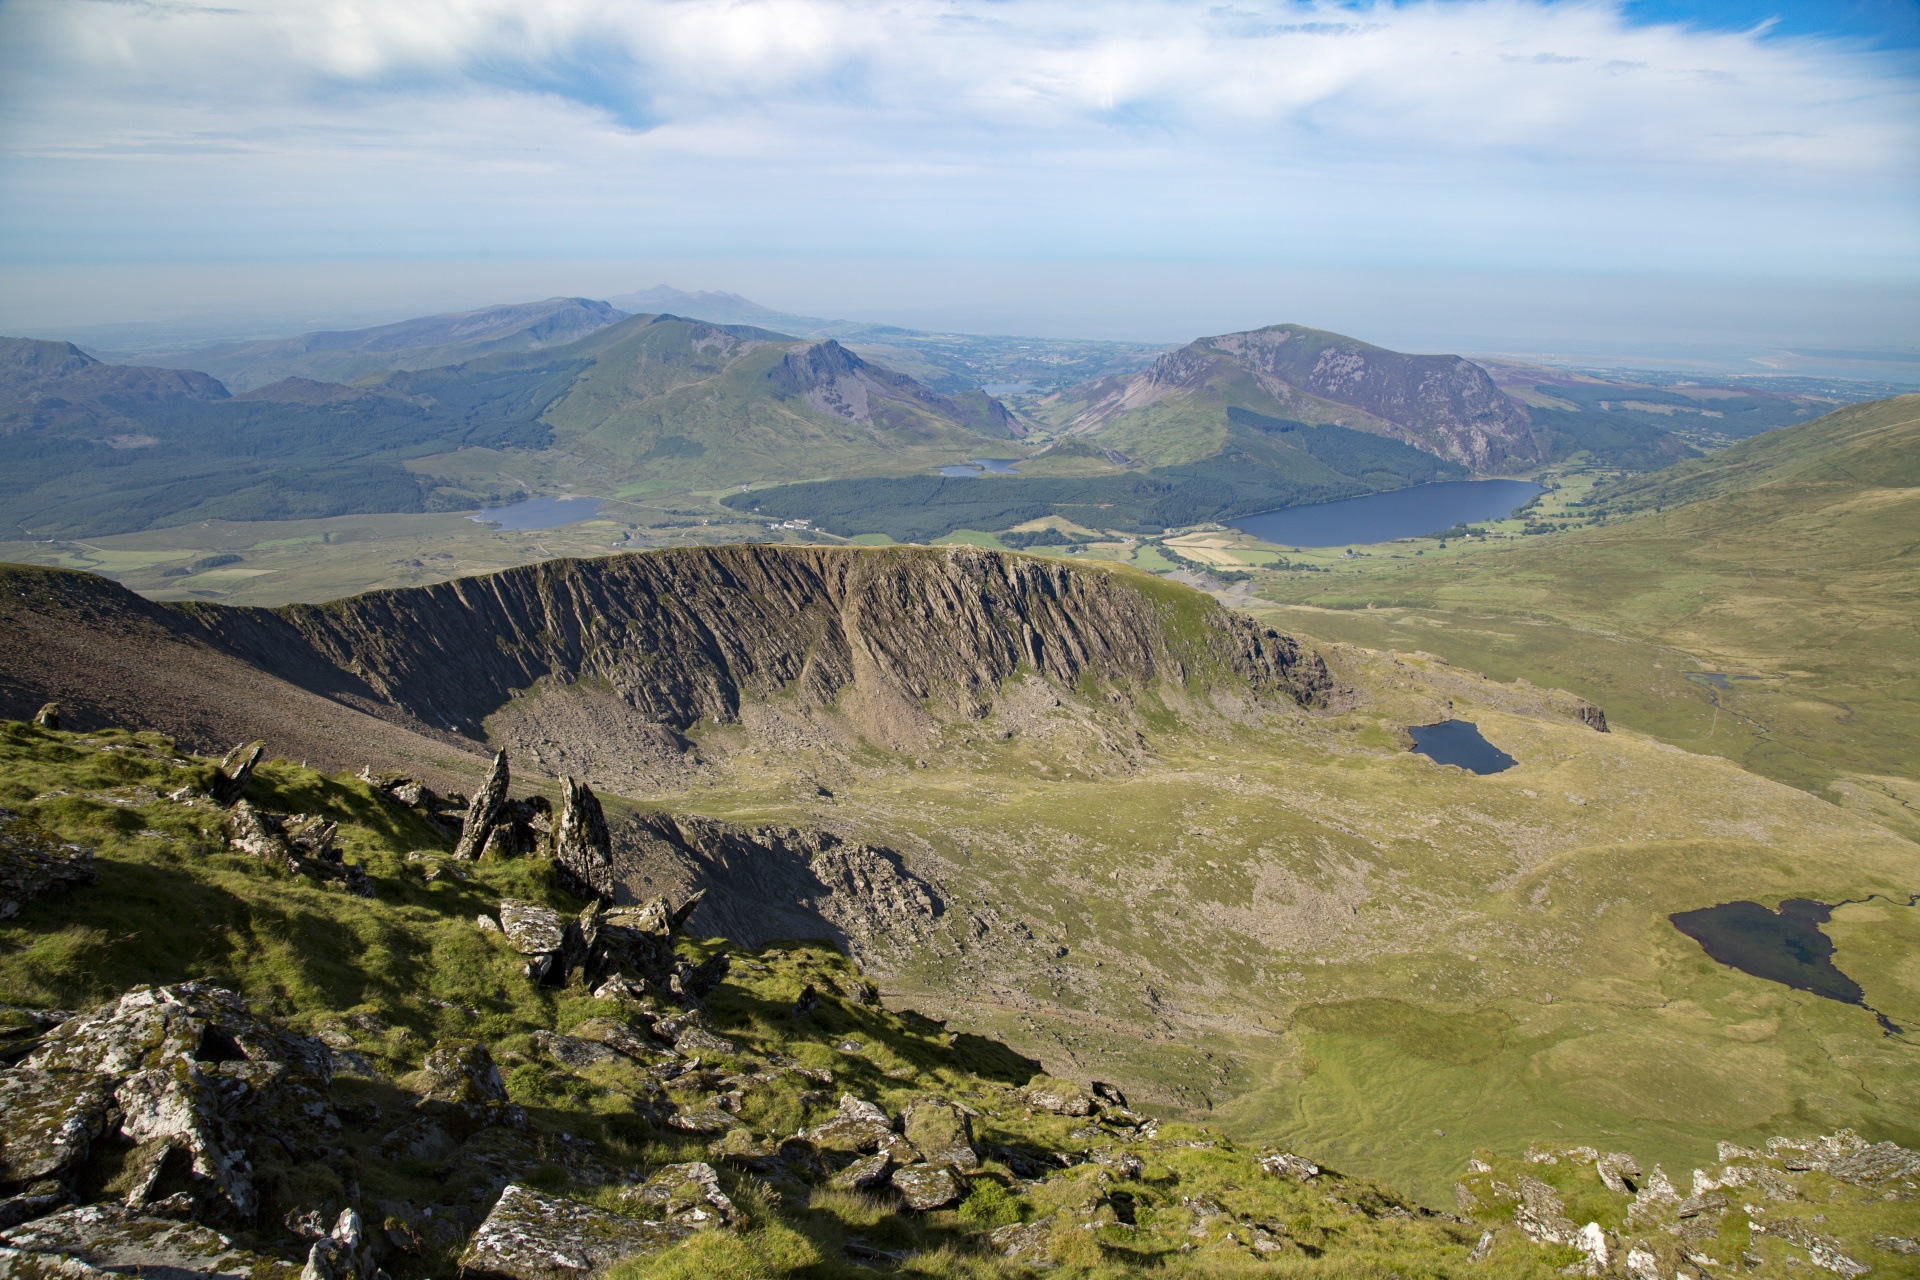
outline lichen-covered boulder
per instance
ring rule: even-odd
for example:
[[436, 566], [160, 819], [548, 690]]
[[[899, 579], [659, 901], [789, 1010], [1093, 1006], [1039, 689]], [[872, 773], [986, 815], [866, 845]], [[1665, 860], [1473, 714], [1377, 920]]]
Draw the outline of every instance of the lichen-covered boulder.
[[92, 850], [63, 840], [55, 833], [28, 818], [0, 808], [0, 920], [16, 917], [25, 904], [50, 891], [96, 883]]
[[670, 1222], [648, 1222], [622, 1217], [573, 1201], [550, 1196], [521, 1184], [508, 1185], [459, 1260], [464, 1280], [591, 1280], [621, 1261], [659, 1251], [684, 1239], [694, 1228]]
[[85, 1159], [94, 1141], [102, 1134], [113, 1099], [113, 1082], [107, 1077], [86, 1073], [15, 1069], [0, 1072], [0, 1194], [11, 1194], [46, 1179], [66, 1180]]
[[542, 1030], [534, 1033], [532, 1039], [539, 1048], [555, 1061], [571, 1070], [579, 1070], [598, 1065], [615, 1064], [626, 1060], [624, 1056], [608, 1046], [578, 1037]]
[[[257, 1018], [234, 993], [199, 982], [157, 988], [137, 987], [110, 1004], [67, 1020], [49, 1033], [23, 1064], [25, 1071], [107, 1082], [119, 1113], [118, 1136], [144, 1151], [149, 1173], [142, 1186], [155, 1184], [170, 1152], [182, 1153], [188, 1165], [193, 1199], [204, 1209], [245, 1222], [257, 1208], [251, 1150], [291, 1152], [318, 1126], [340, 1123], [331, 1114], [325, 1093], [331, 1082], [331, 1052], [325, 1044]], [[139, 1204], [144, 1191], [137, 1186], [131, 1197]]]
[[1034, 1109], [1067, 1116], [1080, 1117], [1091, 1115], [1096, 1107], [1094, 1099], [1079, 1086], [1053, 1079], [1044, 1079], [1033, 1082], [1020, 1092], [1023, 1101]]
[[731, 1224], [737, 1214], [734, 1204], [723, 1192], [716, 1171], [704, 1161], [664, 1165], [643, 1184], [623, 1192], [622, 1198], [658, 1212], [667, 1222], [693, 1229], [703, 1229]]
[[423, 1099], [428, 1101], [461, 1104], [504, 1103], [507, 1099], [504, 1081], [486, 1045], [476, 1040], [447, 1039], [439, 1041], [425, 1057], [419, 1079]]
[[877, 1105], [849, 1095], [842, 1095], [837, 1114], [821, 1124], [806, 1131], [801, 1135], [817, 1147], [830, 1151], [858, 1154], [874, 1152], [895, 1136], [892, 1123]]
[[980, 1159], [973, 1144], [970, 1116], [954, 1104], [939, 1098], [925, 1098], [911, 1104], [901, 1113], [902, 1131], [906, 1139], [928, 1162], [952, 1166], [964, 1172], [972, 1172], [980, 1168]]
[[888, 1185], [894, 1166], [891, 1156], [884, 1151], [868, 1156], [861, 1157], [835, 1175], [830, 1181], [830, 1185], [837, 1189], [858, 1191], [877, 1191]]
[[1290, 1153], [1278, 1152], [1264, 1157], [1260, 1162], [1261, 1169], [1269, 1174], [1299, 1182], [1306, 1182], [1320, 1175], [1321, 1169], [1310, 1160]]
[[920, 1163], [895, 1169], [891, 1176], [892, 1185], [900, 1193], [907, 1208], [922, 1211], [944, 1208], [958, 1202], [964, 1190], [960, 1177], [948, 1166], [929, 1163]]
[[4, 1273], [9, 1276], [54, 1275], [77, 1277], [87, 1274], [58, 1264], [64, 1258], [100, 1272], [164, 1277], [217, 1276], [241, 1280], [299, 1280], [303, 1269], [294, 1264], [257, 1254], [236, 1245], [229, 1237], [203, 1225], [147, 1215], [120, 1205], [100, 1204], [68, 1208], [0, 1233], [0, 1247], [47, 1260], [50, 1269], [39, 1273], [22, 1264]]
[[656, 1060], [662, 1056], [671, 1056], [669, 1051], [625, 1023], [609, 1018], [593, 1018], [572, 1027], [571, 1035], [577, 1039], [594, 1042], [628, 1058], [640, 1061]]

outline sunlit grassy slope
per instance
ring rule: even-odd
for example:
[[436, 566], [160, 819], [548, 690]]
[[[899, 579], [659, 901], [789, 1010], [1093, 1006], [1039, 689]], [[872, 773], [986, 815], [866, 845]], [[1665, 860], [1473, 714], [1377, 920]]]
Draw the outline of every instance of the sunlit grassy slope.
[[1745, 442], [1710, 457], [1614, 487], [1608, 506], [1625, 518], [1598, 528], [1493, 546], [1441, 563], [1372, 560], [1330, 575], [1262, 574], [1256, 588], [1263, 598], [1289, 606], [1274, 617], [1310, 633], [1384, 647], [1430, 650], [1505, 679], [1520, 676], [1577, 690], [1605, 706], [1613, 719], [1694, 749], [1726, 755], [1767, 776], [1865, 805], [1910, 833], [1920, 827], [1920, 462], [1920, 396], [1853, 407]]
[[[610, 1012], [581, 985], [536, 990], [519, 971], [521, 956], [473, 921], [510, 895], [577, 910], [540, 859], [490, 860], [426, 879], [447, 842], [355, 780], [270, 761], [250, 791], [261, 806], [328, 814], [377, 892], [359, 899], [223, 849], [212, 807], [165, 798], [213, 771], [155, 734], [63, 733], [0, 723], [0, 803], [98, 850], [99, 885], [43, 898], [0, 927], [0, 1002], [80, 1008], [135, 983], [203, 978], [237, 988], [262, 1011], [356, 1049], [387, 1079], [336, 1080], [335, 1097], [376, 1118], [340, 1134], [328, 1169], [351, 1169], [369, 1201], [438, 1199], [467, 1172], [391, 1158], [379, 1143], [411, 1110], [406, 1075], [441, 1036], [488, 1042], [536, 1142], [587, 1140], [614, 1171], [713, 1158], [742, 1216], [735, 1229], [622, 1268], [620, 1278], [871, 1274], [846, 1246], [914, 1254], [903, 1274], [1013, 1279], [1050, 1260], [1064, 1276], [1460, 1276], [1483, 1229], [1504, 1228], [1475, 1276], [1549, 1279], [1578, 1257], [1519, 1238], [1497, 1181], [1476, 1178], [1472, 1220], [1412, 1213], [1380, 1171], [1411, 1174], [1427, 1203], [1445, 1203], [1476, 1147], [1510, 1188], [1520, 1171], [1557, 1186], [1571, 1212], [1620, 1230], [1623, 1206], [1580, 1164], [1520, 1165], [1528, 1146], [1591, 1143], [1683, 1171], [1711, 1161], [1713, 1139], [1811, 1133], [1845, 1123], [1912, 1142], [1920, 1096], [1911, 1048], [1875, 1038], [1862, 1013], [1718, 972], [1655, 914], [1725, 886], [1857, 893], [1912, 871], [1911, 845], [1862, 832], [1810, 798], [1673, 750], [1475, 707], [1495, 737], [1527, 762], [1504, 779], [1473, 779], [1392, 752], [1364, 717], [1332, 720], [1273, 749], [1230, 735], [1124, 786], [1077, 786], [1032, 775], [1063, 773], [1067, 758], [985, 760], [974, 797], [954, 774], [860, 791], [857, 812], [971, 848], [996, 899], [1069, 948], [1053, 991], [1068, 1011], [1036, 1039], [1071, 1074], [1129, 1065], [1115, 1018], [1154, 1029], [1139, 1058], [1168, 1090], [1217, 1094], [1209, 1129], [1178, 1122], [1163, 1101], [1158, 1132], [1034, 1112], [1012, 1093], [1038, 1064], [990, 1038], [901, 1009], [853, 997], [861, 977], [826, 946], [785, 943], [742, 952], [710, 1003], [713, 1028], [733, 1043], [667, 1089], [677, 1107], [702, 1108], [723, 1072], [767, 1071], [745, 1087], [733, 1149], [749, 1154], [827, 1116], [842, 1090], [897, 1109], [930, 1093], [968, 1105], [987, 1161], [956, 1208], [912, 1215], [881, 1199], [786, 1180], [775, 1189], [689, 1135], [646, 1119], [647, 1076], [632, 1062], [562, 1068], [535, 1038]], [[1767, 1208], [1817, 1227], [1890, 1277], [1913, 1272], [1877, 1238], [1911, 1234], [1914, 1206], [1816, 1182], [1830, 1197]], [[1841, 956], [1891, 957], [1915, 936], [1914, 913], [1876, 903], [1848, 909], [1836, 924]], [[1799, 1255], [1732, 1215], [1721, 1231], [1762, 1278], [1789, 1274]], [[1880, 961], [1854, 970], [1883, 1008], [1920, 1011], [1920, 976]], [[532, 1175], [545, 1190], [622, 1208], [619, 1197], [557, 1163]], [[399, 1280], [451, 1273], [458, 1242], [387, 1260]], [[1300, 1184], [1257, 1167], [1277, 1145], [1339, 1170]], [[1009, 1263], [986, 1232], [1036, 1222], [1034, 1253]], [[1015, 1157], [1055, 1151], [1078, 1163], [1036, 1176]], [[273, 1213], [243, 1242], [285, 1252]], [[1421, 698], [1417, 667], [1374, 672]], [[766, 1063], [833, 1072], [829, 1091]], [[1560, 839], [1544, 817], [1564, 804], [1581, 811]], [[1265, 903], [1266, 935], [1249, 942], [1249, 905]], [[821, 998], [805, 1019], [790, 1012], [805, 983]], [[1697, 790], [1691, 839], [1674, 797]], [[726, 944], [683, 940], [690, 961]], [[1009, 840], [1042, 855], [1009, 865]]]

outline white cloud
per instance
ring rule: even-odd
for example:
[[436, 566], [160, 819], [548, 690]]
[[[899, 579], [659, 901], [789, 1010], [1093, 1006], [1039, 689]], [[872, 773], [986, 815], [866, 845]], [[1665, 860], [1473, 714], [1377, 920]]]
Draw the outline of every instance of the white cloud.
[[1919, 112], [1911, 66], [1842, 42], [1630, 24], [1615, 4], [1527, 0], [1410, 0], [1406, 3], [1069, 3], [1057, 0], [248, 0], [229, 4], [17, 0], [0, 7], [0, 227], [23, 256], [81, 253], [83, 242], [131, 253], [432, 252], [434, 245], [711, 248], [755, 236], [772, 249], [837, 251], [881, 243], [893, 251], [1335, 256], [1448, 263], [1540, 261], [1562, 267], [1693, 260], [1869, 274], [1879, 262], [1913, 267]]

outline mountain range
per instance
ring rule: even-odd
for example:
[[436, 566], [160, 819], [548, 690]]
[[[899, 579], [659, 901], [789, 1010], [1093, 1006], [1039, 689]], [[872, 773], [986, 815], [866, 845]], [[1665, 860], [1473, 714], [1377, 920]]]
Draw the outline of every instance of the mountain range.
[[[1627, 470], [1661, 466], [1695, 452], [1666, 422], [1774, 423], [1809, 411], [1798, 401], [1740, 393], [1700, 398], [1654, 388], [1618, 389], [1504, 369], [1501, 382], [1462, 356], [1409, 355], [1295, 324], [1200, 339], [1139, 369], [1002, 401], [953, 371], [982, 364], [936, 336], [785, 314], [730, 295], [659, 288], [605, 302], [568, 297], [164, 356], [147, 365], [111, 365], [68, 345], [9, 339], [0, 355], [0, 494], [14, 525], [31, 537], [115, 533], [213, 518], [238, 520], [475, 508], [558, 486], [608, 496], [738, 491], [710, 518], [801, 517], [832, 533], [923, 540], [1059, 514], [1094, 529], [1153, 530], [1466, 475], [1507, 473], [1575, 455]], [[1020, 473], [980, 486], [935, 475], [936, 468], [982, 454], [1021, 461]], [[673, 305], [785, 324], [808, 335], [658, 312], [629, 315], [615, 306]], [[1090, 370], [1128, 364], [1134, 354], [1085, 351], [1057, 357]], [[860, 353], [867, 342], [928, 372], [943, 390]]]

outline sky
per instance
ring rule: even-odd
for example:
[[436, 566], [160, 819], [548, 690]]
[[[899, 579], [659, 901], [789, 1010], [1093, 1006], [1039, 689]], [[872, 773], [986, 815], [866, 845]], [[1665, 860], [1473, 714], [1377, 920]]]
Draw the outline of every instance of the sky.
[[207, 0], [0, 0], [0, 332], [44, 332], [124, 322], [224, 336], [366, 321], [564, 293], [603, 297], [657, 284], [735, 291], [781, 309], [946, 328], [1166, 341], [1286, 319], [1422, 346], [1920, 344], [1920, 1], [1282, 0]]

